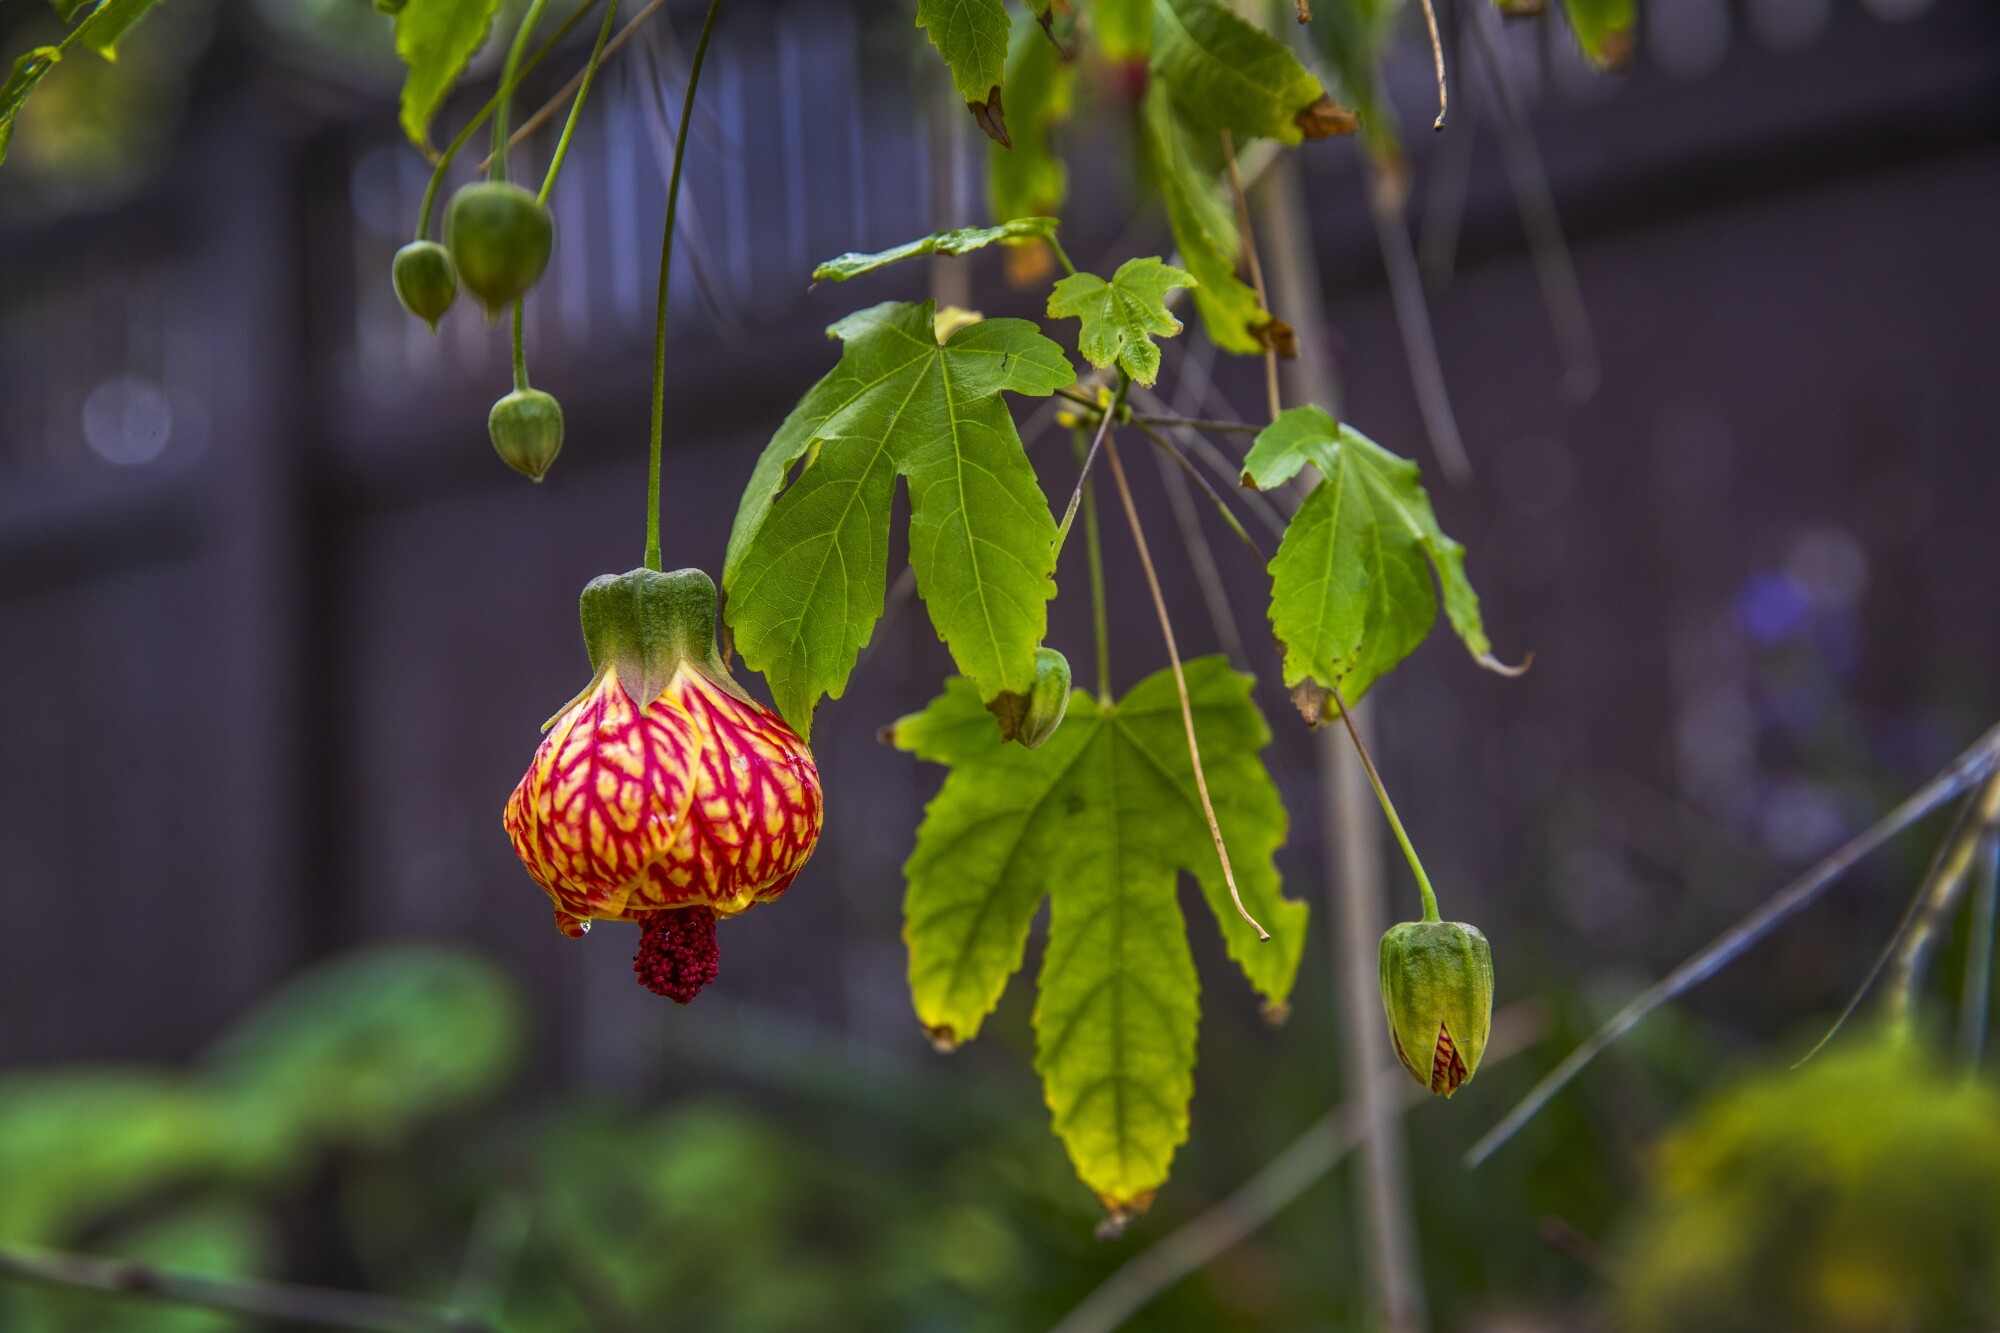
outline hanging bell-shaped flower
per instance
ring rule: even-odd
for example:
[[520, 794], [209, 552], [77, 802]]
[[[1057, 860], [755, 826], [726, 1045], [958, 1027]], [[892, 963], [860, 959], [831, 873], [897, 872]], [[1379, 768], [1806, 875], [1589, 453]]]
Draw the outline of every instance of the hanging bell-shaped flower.
[[716, 649], [716, 587], [702, 570], [640, 571], [594, 579], [583, 592], [580, 616], [595, 678], [554, 720], [506, 807], [504, 824], [518, 856], [553, 903], [563, 933], [580, 937], [594, 919], [638, 921], [643, 933], [635, 968], [648, 988], [685, 1003], [716, 975], [715, 921], [781, 895], [808, 858], [821, 830], [822, 796], [818, 771], [804, 742], [779, 716], [750, 698], [731, 677]]
[[1380, 953], [1380, 988], [1396, 1056], [1412, 1075], [1438, 1095], [1449, 1097], [1473, 1077], [1486, 1047], [1491, 1025], [1493, 970], [1489, 942], [1477, 928], [1463, 923], [1423, 921], [1399, 923], [1383, 935]]

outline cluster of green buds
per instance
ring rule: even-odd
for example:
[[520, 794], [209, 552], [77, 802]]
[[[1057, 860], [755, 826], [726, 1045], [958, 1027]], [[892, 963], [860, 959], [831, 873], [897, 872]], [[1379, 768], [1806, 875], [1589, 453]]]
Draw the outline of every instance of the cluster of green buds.
[[[480, 302], [490, 324], [513, 309], [515, 388], [492, 405], [488, 431], [495, 451], [511, 468], [539, 482], [563, 446], [563, 410], [553, 396], [529, 386], [522, 346], [521, 303], [546, 271], [554, 245], [554, 227], [546, 199], [562, 160], [560, 147], [540, 196], [506, 179], [507, 109], [520, 69], [521, 55], [542, 4], [536, 0], [522, 20], [505, 67], [501, 90], [438, 162], [422, 209], [417, 238], [399, 249], [392, 264], [392, 282], [401, 305], [433, 330], [455, 303], [461, 286]], [[447, 167], [471, 130], [489, 113], [495, 122], [491, 178], [464, 185], [453, 194], [445, 210], [443, 244], [428, 239], [432, 205]], [[574, 110], [564, 140], [576, 122]]]

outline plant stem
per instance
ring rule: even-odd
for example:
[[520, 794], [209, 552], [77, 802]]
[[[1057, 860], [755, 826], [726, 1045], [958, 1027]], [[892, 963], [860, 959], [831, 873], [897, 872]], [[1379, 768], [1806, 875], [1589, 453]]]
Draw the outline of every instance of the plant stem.
[[1419, 0], [1427, 26], [1434, 63], [1438, 93], [1439, 109], [1433, 125], [1434, 132], [1445, 129], [1448, 105], [1448, 94], [1445, 62], [1442, 42], [1433, 0]]
[[[1092, 605], [1098, 698], [1101, 706], [1109, 707], [1113, 701], [1110, 667], [1107, 603], [1098, 516], [1093, 487], [1086, 481], [1081, 484]], [[1080, 427], [1073, 432], [1074, 450], [1080, 469], [1084, 467], [1088, 453]]]
[[[1253, 287], [1261, 307], [1271, 319], [1270, 304], [1254, 234], [1245, 188], [1234, 150], [1232, 134], [1226, 129], [1220, 132], [1223, 155]], [[1265, 339], [1264, 354], [1267, 400], [1270, 415], [1274, 421], [1282, 410], [1276, 347]]]
[[511, 337], [514, 387], [517, 392], [530, 388], [524, 352], [524, 301], [517, 300], [513, 306]]
[[1988, 777], [1973, 803], [1964, 827], [1956, 834], [1938, 867], [1922, 908], [1900, 947], [1891, 976], [1889, 998], [1891, 1023], [1906, 1029], [1912, 1020], [1916, 991], [1922, 980], [1933, 947], [1941, 928], [1957, 907], [1972, 870], [1974, 859], [1984, 836], [2000, 825], [2000, 772]]
[[1055, 236], [1051, 234], [1044, 239], [1066, 274], [1074, 275], [1077, 271], [1069, 256]]
[[[543, 124], [575, 94], [587, 76], [594, 77], [594, 66], [576, 74], [509, 135], [508, 148], [518, 146], [526, 137]], [[634, 33], [665, 6], [666, 0], [653, 0], [641, 10], [603, 46], [599, 61], [610, 59]], [[590, 0], [583, 7], [586, 11], [596, 0]]]
[[530, 0], [508, 52], [502, 76], [503, 95], [493, 117], [492, 154], [488, 163], [488, 179], [504, 182], [508, 177], [506, 151], [507, 141], [507, 125], [511, 104], [512, 88], [518, 83], [520, 62], [547, 0]]
[[416, 239], [421, 240], [428, 236], [436, 197], [446, 174], [456, 155], [499, 106], [503, 98], [510, 97], [516, 85], [538, 66], [541, 62], [586, 15], [599, 0], [587, 0], [521, 65], [512, 83], [505, 83], [468, 122], [437, 159], [422, 202]]
[[1162, 591], [1135, 504], [1120, 461], [1115, 441], [1105, 432], [1105, 452], [1138, 551], [1163, 634], [1177, 688], [1194, 778], [1229, 893], [1238, 915], [1256, 931], [1260, 940], [1269, 940], [1269, 932], [1247, 911], [1239, 891], [1205, 777], [1185, 675]]
[[1354, 747], [1365, 769], [1374, 793], [1417, 880], [1423, 904], [1423, 921], [1431, 924], [1441, 920], [1433, 887], [1379, 775], [1378, 771], [1340, 693], [1337, 684], [1328, 687]]
[[0, 1244], [0, 1276], [57, 1287], [133, 1297], [232, 1313], [257, 1319], [376, 1333], [494, 1333], [490, 1321], [472, 1315], [454, 1314], [367, 1293], [186, 1273], [129, 1260], [113, 1259]]
[[1960, 1048], [1968, 1069], [1976, 1072], [1981, 1062], [1989, 1011], [1996, 911], [1996, 900], [2000, 900], [2000, 830], [1989, 828], [1981, 840], [1977, 870], [1979, 875], [1969, 927], [1968, 956], [1961, 996]]
[[1560, 1062], [1504, 1117], [1464, 1155], [1467, 1167], [1477, 1166], [1514, 1135], [1600, 1053], [1656, 1009], [1716, 974], [1794, 913], [1811, 903], [1858, 861], [1929, 812], [1988, 778], [2000, 756], [2000, 725], [1990, 729], [1949, 765], [1875, 824], [1834, 851], [1638, 995]]
[[[575, 81], [577, 88], [571, 108], [548, 167], [538, 198], [543, 205], [547, 204], [564, 161], [584, 104], [604, 53], [606, 43], [618, 10], [619, 0], [610, 0], [588, 62]], [[524, 132], [533, 126], [523, 126]]]
[[1202, 489], [1230, 528], [1256, 558], [1260, 568], [1268, 563], [1261, 549], [1222, 498], [1184, 455], [1168, 440], [1144, 421], [1134, 417], [1133, 425]]
[[1118, 414], [1129, 387], [1129, 379], [1121, 369], [1118, 388], [1109, 406], [1105, 407], [1086, 397], [1076, 399], [1098, 414], [1098, 428], [1090, 449], [1081, 462], [1079, 478], [1059, 525], [1055, 543], [1056, 551], [1059, 556], [1079, 507], [1094, 462], [1108, 434], [1111, 422]]
[[699, 79], [722, 0], [710, 0], [690, 67], [681, 117], [676, 129], [675, 149], [667, 196], [657, 296], [649, 454], [645, 562], [647, 569], [662, 569], [660, 543], [661, 464], [663, 436], [669, 284], [680, 181]]

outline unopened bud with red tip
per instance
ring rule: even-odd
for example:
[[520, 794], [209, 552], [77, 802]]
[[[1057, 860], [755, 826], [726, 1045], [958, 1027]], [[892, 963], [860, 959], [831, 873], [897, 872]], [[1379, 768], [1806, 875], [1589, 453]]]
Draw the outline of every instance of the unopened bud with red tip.
[[717, 974], [714, 922], [781, 895], [811, 854], [821, 828], [822, 800], [819, 775], [807, 746], [778, 715], [749, 698], [732, 678], [716, 650], [716, 587], [702, 570], [640, 571], [594, 579], [581, 598], [582, 629], [596, 677], [555, 719], [506, 807], [504, 825], [518, 856], [554, 905], [557, 924], [567, 935], [581, 935], [593, 919], [636, 921], [644, 927], [635, 970], [646, 987], [685, 1003]]
[[1473, 1077], [1487, 1044], [1491, 1025], [1493, 972], [1489, 942], [1478, 929], [1462, 922], [1423, 921], [1398, 923], [1383, 936], [1380, 953], [1380, 986], [1396, 1056], [1412, 1075], [1438, 1095], [1449, 1097]]
[[560, 452], [564, 437], [564, 420], [560, 404], [552, 395], [531, 387], [510, 392], [495, 402], [489, 413], [489, 434], [496, 452], [511, 468], [537, 482], [542, 480]]

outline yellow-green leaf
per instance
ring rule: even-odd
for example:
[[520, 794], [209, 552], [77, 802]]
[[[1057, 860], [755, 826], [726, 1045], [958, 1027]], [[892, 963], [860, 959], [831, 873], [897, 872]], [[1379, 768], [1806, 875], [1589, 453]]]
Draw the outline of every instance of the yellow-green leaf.
[[1637, 16], [1636, 0], [1563, 0], [1563, 9], [1579, 47], [1590, 62], [1599, 69], [1619, 69], [1629, 63], [1633, 48], [1633, 31]]
[[1436, 616], [1439, 586], [1448, 619], [1474, 659], [1491, 661], [1477, 596], [1465, 575], [1463, 547], [1442, 532], [1420, 480], [1418, 464], [1394, 455], [1314, 405], [1287, 410], [1259, 434], [1245, 461], [1244, 484], [1266, 489], [1282, 485], [1310, 464], [1322, 477], [1293, 517], [1269, 568], [1273, 579], [1270, 622], [1284, 649], [1284, 679], [1288, 688], [1309, 679], [1324, 687], [1338, 686], [1349, 704], [1360, 699], [1376, 679], [1402, 661], [1425, 638]]
[[1003, 82], [1009, 39], [1009, 21], [1003, 0], [919, 0], [916, 20], [949, 67], [956, 90], [967, 103], [985, 104], [991, 92]]
[[894, 744], [951, 770], [928, 810], [906, 869], [905, 933], [917, 1017], [940, 1044], [971, 1040], [1022, 961], [1029, 925], [1044, 897], [1052, 898], [1049, 938], [1038, 981], [1036, 1058], [1055, 1126], [1082, 1180], [1116, 1213], [1138, 1211], [1166, 1179], [1177, 1147], [1187, 1136], [1199, 1009], [1198, 984], [1175, 891], [1179, 872], [1194, 874], [1234, 960], [1266, 1001], [1282, 1004], [1294, 983], [1307, 920], [1307, 906], [1282, 896], [1273, 857], [1286, 835], [1286, 814], [1258, 753], [1271, 736], [1250, 695], [1253, 678], [1232, 672], [1221, 658], [1203, 658], [1184, 667], [1207, 779], [1246, 906], [1273, 934], [1263, 944], [1234, 911], [1195, 786], [1172, 672], [1155, 672], [1112, 706], [1078, 691], [1055, 735], [1036, 751], [1002, 743], [971, 683], [955, 678], [926, 710], [896, 723]]
[[1172, 289], [1199, 287], [1193, 276], [1154, 257], [1126, 260], [1109, 283], [1089, 273], [1072, 274], [1055, 284], [1046, 309], [1051, 318], [1080, 318], [1079, 351], [1100, 370], [1116, 363], [1134, 380], [1147, 387], [1155, 384], [1162, 356], [1153, 336], [1174, 336], [1182, 330], [1181, 322], [1166, 309], [1165, 296]]
[[1161, 193], [1182, 266], [1199, 282], [1194, 291], [1195, 304], [1211, 340], [1220, 350], [1252, 356], [1264, 349], [1254, 330], [1270, 320], [1252, 289], [1235, 275], [1239, 238], [1230, 203], [1219, 194], [1216, 173], [1208, 156], [1197, 148], [1177, 114], [1170, 93], [1157, 81], [1149, 90], [1143, 115], [1144, 143], [1148, 165]]
[[812, 273], [813, 281], [843, 282], [908, 259], [932, 255], [956, 256], [966, 254], [1001, 241], [1050, 238], [1059, 226], [1056, 218], [1043, 216], [1015, 217], [996, 226], [964, 228], [938, 232], [881, 252], [867, 253], [849, 252], [819, 264]]
[[409, 69], [401, 95], [400, 118], [403, 129], [413, 143], [426, 150], [430, 149], [429, 124], [473, 57], [487, 41], [500, 0], [408, 0], [395, 19], [396, 50]]
[[1191, 123], [1207, 131], [1228, 130], [1240, 137], [1261, 136], [1296, 145], [1306, 135], [1302, 121], [1326, 95], [1320, 83], [1281, 42], [1216, 0], [1154, 0], [1155, 30], [1152, 63], [1154, 74], [1171, 88], [1176, 105]]
[[1075, 380], [1061, 349], [1023, 319], [987, 319], [961, 327], [939, 343], [932, 304], [887, 303], [853, 314], [829, 331], [844, 343], [841, 361], [800, 403], [763, 452], [740, 504], [724, 565], [725, 616], [744, 661], [765, 675], [786, 721], [805, 736], [821, 696], [840, 694], [883, 609], [891, 505], [898, 476], [907, 477], [911, 507], [909, 546], [919, 594], [959, 669], [976, 681], [987, 700], [1031, 690], [1053, 585], [1055, 525], [1001, 392], [1045, 396]]
[[1153, 0], [1095, 0], [1090, 10], [1099, 47], [1108, 59], [1120, 61], [1142, 61], [1148, 58], [1152, 51], [1154, 25]]
[[1011, 150], [988, 142], [988, 203], [994, 218], [1004, 219], [1059, 214], [1067, 196], [1067, 171], [1063, 159], [1053, 150], [1052, 129], [1068, 120], [1072, 108], [1074, 71], [1031, 14], [1024, 12], [1015, 20], [1005, 78], [1005, 103], [1013, 145]]

